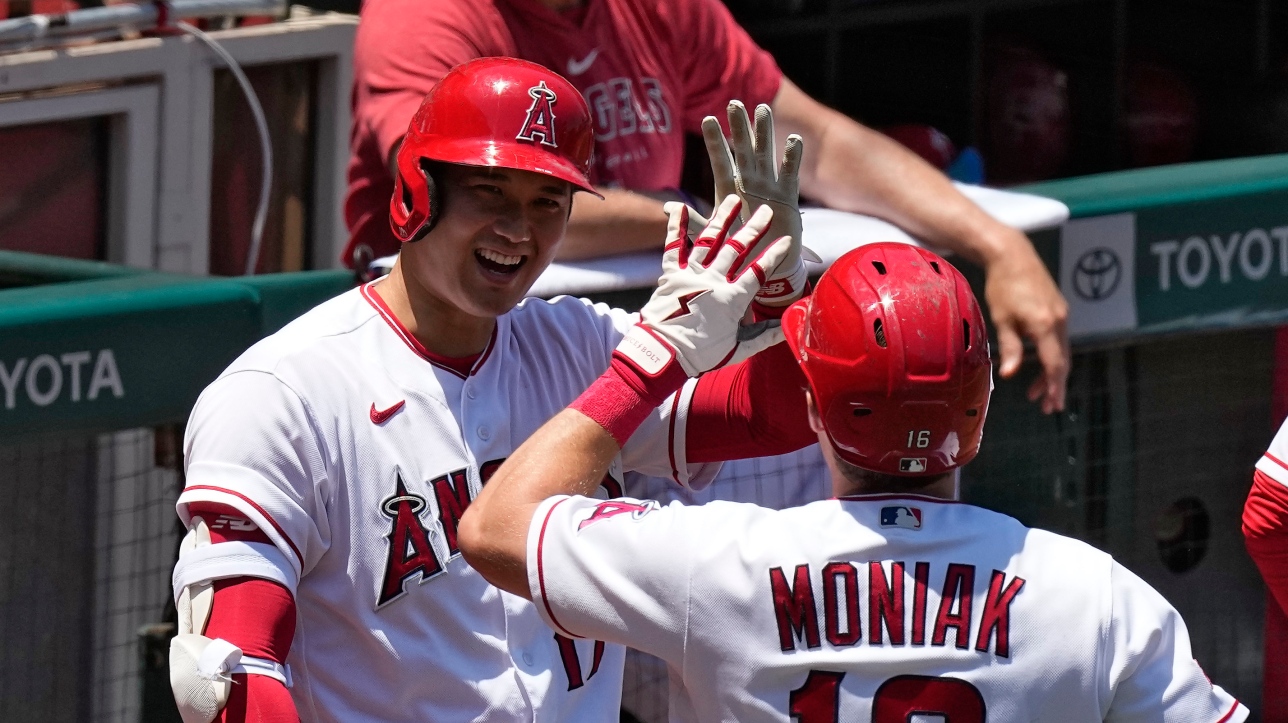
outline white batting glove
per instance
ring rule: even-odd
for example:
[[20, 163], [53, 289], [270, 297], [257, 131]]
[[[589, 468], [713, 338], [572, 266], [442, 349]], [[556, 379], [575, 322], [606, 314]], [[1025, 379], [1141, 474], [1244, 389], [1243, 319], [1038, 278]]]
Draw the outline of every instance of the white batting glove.
[[817, 256], [802, 245], [802, 225], [799, 207], [799, 170], [803, 152], [803, 141], [798, 134], [788, 136], [780, 167], [774, 139], [773, 117], [769, 105], [757, 106], [754, 128], [742, 103], [735, 100], [727, 106], [733, 146], [732, 155], [716, 119], [710, 115], [702, 121], [703, 134], [716, 182], [717, 198], [731, 186], [744, 203], [743, 217], [762, 204], [773, 209], [773, 221], [765, 236], [770, 239], [791, 236], [791, 248], [782, 263], [770, 272], [756, 297], [758, 304], [781, 307], [791, 304], [803, 294], [807, 280], [807, 273], [801, 257], [817, 260]]
[[778, 267], [791, 247], [789, 238], [763, 243], [774, 213], [768, 207], [759, 208], [736, 234], [729, 235], [743, 204], [736, 196], [726, 197], [695, 241], [689, 233], [689, 217], [692, 211], [681, 203], [669, 203], [664, 206], [669, 216], [668, 239], [662, 262], [663, 271], [657, 290], [640, 312], [641, 319], [618, 346], [617, 351], [651, 378], [659, 375], [673, 362], [678, 363], [686, 375], [692, 377], [744, 359], [783, 340], [783, 334], [776, 321], [745, 325], [740, 323], [766, 277], [767, 270]]

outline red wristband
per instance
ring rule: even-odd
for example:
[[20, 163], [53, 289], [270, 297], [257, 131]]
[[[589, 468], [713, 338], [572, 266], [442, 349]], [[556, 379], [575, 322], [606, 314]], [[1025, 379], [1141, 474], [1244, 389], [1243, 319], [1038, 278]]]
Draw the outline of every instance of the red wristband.
[[682, 387], [688, 378], [674, 356], [654, 374], [649, 374], [620, 351], [615, 351], [609, 368], [582, 394], [569, 406], [594, 420], [614, 437], [619, 446], [623, 446], [645, 418], [671, 395]]

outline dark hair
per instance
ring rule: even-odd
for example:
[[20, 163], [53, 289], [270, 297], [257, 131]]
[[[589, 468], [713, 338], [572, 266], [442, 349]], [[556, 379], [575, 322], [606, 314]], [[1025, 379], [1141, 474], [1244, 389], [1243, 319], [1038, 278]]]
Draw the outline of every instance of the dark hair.
[[914, 493], [939, 481], [953, 472], [913, 476], [899, 476], [870, 471], [851, 464], [837, 455], [835, 459], [838, 470], [847, 482], [866, 493]]

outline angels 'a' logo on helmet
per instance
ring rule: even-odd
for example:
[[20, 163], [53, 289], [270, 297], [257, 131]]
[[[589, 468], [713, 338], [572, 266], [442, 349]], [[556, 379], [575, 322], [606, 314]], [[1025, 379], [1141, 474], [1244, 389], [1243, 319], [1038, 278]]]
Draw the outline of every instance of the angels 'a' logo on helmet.
[[553, 148], [557, 146], [554, 124], [555, 117], [553, 107], [557, 101], [556, 93], [546, 86], [545, 82], [541, 81], [538, 85], [529, 89], [528, 93], [533, 99], [532, 105], [528, 108], [526, 118], [516, 139], [542, 144]]

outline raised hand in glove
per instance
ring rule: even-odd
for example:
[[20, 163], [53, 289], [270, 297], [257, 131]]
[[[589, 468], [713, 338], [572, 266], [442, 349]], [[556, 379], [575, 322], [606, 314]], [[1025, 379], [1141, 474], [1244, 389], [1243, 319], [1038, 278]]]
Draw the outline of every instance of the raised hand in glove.
[[753, 126], [742, 103], [735, 100], [727, 108], [733, 148], [732, 154], [718, 122], [712, 115], [704, 119], [702, 125], [704, 138], [715, 178], [717, 198], [735, 192], [743, 202], [744, 218], [762, 204], [773, 209], [773, 221], [765, 237], [772, 239], [788, 235], [792, 240], [791, 247], [782, 263], [771, 271], [756, 296], [756, 302], [765, 306], [786, 307], [804, 293], [807, 275], [801, 256], [817, 260], [816, 256], [801, 245], [802, 226], [799, 208], [799, 170], [803, 152], [803, 141], [799, 135], [792, 134], [787, 138], [781, 166], [775, 144], [772, 112], [767, 104], [758, 106]]
[[791, 246], [786, 237], [764, 243], [774, 213], [767, 207], [759, 208], [735, 234], [731, 231], [743, 205], [737, 196], [726, 196], [696, 240], [689, 233], [690, 208], [678, 203], [668, 203], [669, 227], [658, 288], [640, 312], [640, 321], [619, 344], [615, 356], [623, 357], [647, 377], [656, 377], [672, 364], [678, 364], [686, 376], [696, 376], [729, 363], [735, 363], [783, 340], [782, 332], [775, 321], [743, 326], [741, 321], [769, 271], [779, 265]]
[[732, 231], [743, 204], [735, 194], [725, 197], [695, 240], [691, 232], [692, 209], [680, 203], [666, 203], [669, 224], [658, 287], [640, 313], [640, 320], [618, 343], [607, 371], [571, 405], [606, 429], [620, 446], [626, 443], [646, 414], [683, 386], [687, 379], [743, 359], [784, 340], [778, 320], [741, 324], [767, 273], [781, 264], [792, 243], [788, 237], [765, 241], [774, 212], [762, 205], [736, 233]]

